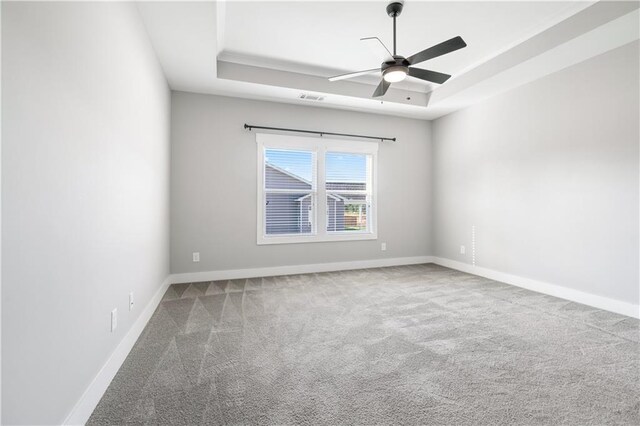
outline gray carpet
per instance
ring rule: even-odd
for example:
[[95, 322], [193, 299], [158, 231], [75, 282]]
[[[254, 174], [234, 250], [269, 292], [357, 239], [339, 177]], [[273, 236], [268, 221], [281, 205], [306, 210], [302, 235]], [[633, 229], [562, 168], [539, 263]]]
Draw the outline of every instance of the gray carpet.
[[161, 424], [174, 425], [225, 424], [332, 425], [425, 424], [433, 425], [564, 424], [577, 425], [640, 424], [640, 360], [639, 321], [434, 265], [419, 265], [354, 271], [174, 285], [170, 289], [90, 419], [89, 424]]

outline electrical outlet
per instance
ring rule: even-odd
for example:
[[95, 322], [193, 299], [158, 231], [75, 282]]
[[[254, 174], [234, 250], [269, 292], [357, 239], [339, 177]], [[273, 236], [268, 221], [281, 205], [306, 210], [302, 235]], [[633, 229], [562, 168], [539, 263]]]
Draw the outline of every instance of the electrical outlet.
[[200, 253], [198, 252], [193, 252], [192, 258], [193, 256], [193, 262], [199, 262], [200, 260]]
[[129, 294], [129, 311], [133, 310], [134, 304], [134, 294], [135, 293], [131, 292]]
[[116, 330], [117, 326], [117, 308], [114, 308], [111, 312], [111, 332], [113, 332]]
[[382, 242], [381, 245], [381, 251], [386, 251], [387, 247], [386, 246], [386, 242]]
[[465, 254], [466, 251], [466, 247], [463, 245], [461, 245], [460, 248], [460, 254]]

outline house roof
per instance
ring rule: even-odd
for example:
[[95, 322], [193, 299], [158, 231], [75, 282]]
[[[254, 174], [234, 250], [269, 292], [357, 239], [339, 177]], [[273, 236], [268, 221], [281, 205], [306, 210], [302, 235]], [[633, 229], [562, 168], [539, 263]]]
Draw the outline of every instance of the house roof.
[[[344, 198], [339, 196], [340, 195], [328, 194], [327, 195], [327, 196], [338, 201], [345, 201], [345, 199]], [[295, 200], [298, 202], [300, 202], [307, 198], [311, 196], [311, 194], [307, 194]]]
[[270, 163], [266, 163], [265, 165], [270, 168], [302, 182], [309, 185], [312, 185], [312, 183], [302, 177], [288, 171], [280, 167], [274, 165]]

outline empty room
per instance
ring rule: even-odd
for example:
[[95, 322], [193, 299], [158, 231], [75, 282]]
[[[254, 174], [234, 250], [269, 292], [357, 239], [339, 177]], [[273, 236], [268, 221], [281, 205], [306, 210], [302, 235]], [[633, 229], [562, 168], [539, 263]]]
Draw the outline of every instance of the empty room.
[[0, 423], [6, 425], [640, 425], [640, 1], [240, 1], [1, 1], [1, 246], [1, 372]]

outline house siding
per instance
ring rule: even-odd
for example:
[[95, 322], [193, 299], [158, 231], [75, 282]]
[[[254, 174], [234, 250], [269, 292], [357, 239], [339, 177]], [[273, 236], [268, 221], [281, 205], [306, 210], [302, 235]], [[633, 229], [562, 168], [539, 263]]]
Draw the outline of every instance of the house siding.
[[[313, 217], [309, 220], [309, 209], [312, 201], [311, 197], [304, 198], [313, 187], [310, 183], [301, 178], [270, 164], [265, 165], [265, 189], [300, 189], [301, 193], [267, 193], [265, 201], [265, 227], [267, 235], [290, 234], [310, 233], [313, 229]], [[328, 196], [327, 201], [327, 231], [345, 231], [345, 201]], [[340, 191], [365, 190], [367, 185], [363, 182], [327, 182], [327, 191]], [[367, 196], [359, 194], [342, 195], [339, 199], [346, 197], [350, 200], [365, 201]]]
[[306, 210], [310, 202], [301, 201], [297, 201], [302, 197], [306, 196], [308, 191], [312, 189], [312, 185], [300, 178], [298, 178], [269, 164], [266, 164], [265, 171], [265, 187], [268, 189], [300, 189], [301, 193], [267, 193], [265, 201], [266, 231], [266, 235], [309, 233], [312, 229], [308, 221], [308, 214]]

